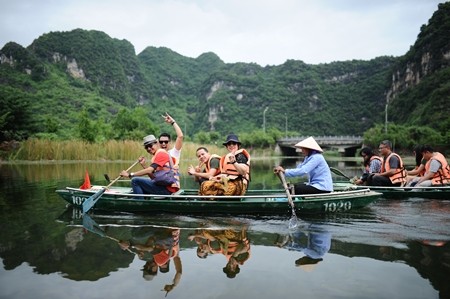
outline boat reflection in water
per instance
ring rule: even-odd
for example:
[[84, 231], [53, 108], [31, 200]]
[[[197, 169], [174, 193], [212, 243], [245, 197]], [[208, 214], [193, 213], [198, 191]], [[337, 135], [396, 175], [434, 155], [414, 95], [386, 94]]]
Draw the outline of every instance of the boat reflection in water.
[[[424, 298], [434, 294], [446, 299], [450, 294], [448, 279], [450, 272], [450, 245], [447, 240], [435, 240], [395, 239], [395, 225], [390, 232], [377, 230], [377, 217], [372, 214], [350, 214], [346, 217], [339, 217], [339, 224], [330, 219], [302, 220], [297, 230], [287, 229], [287, 218], [192, 217], [167, 215], [147, 216], [132, 214], [93, 215], [89, 217], [70, 217], [70, 211], [58, 221], [66, 223], [69, 235], [83, 227], [87, 233], [77, 238], [78, 245], [66, 238], [66, 245], [71, 247], [78, 264], [76, 268], [66, 268], [64, 276], [72, 280], [100, 280], [126, 272], [127, 282], [133, 277], [134, 288], [140, 288], [138, 281], [152, 284], [152, 295], [156, 292], [178, 298], [189, 298], [202, 289], [205, 299], [225, 292], [236, 295], [240, 292], [256, 295], [262, 293], [264, 298], [269, 298], [284, 290], [286, 285], [295, 292], [302, 292], [307, 297], [313, 292], [322, 296], [330, 295], [330, 290], [344, 294], [357, 293], [366, 298], [386, 298], [395, 290], [411, 285], [399, 298], [406, 298], [416, 291], [417, 295], [407, 298]], [[275, 274], [271, 281], [274, 285], [265, 287], [269, 273]], [[239, 292], [229, 284], [230, 279], [239, 283]], [[323, 288], [317, 281], [326, 281], [330, 284], [327, 288]], [[375, 291], [375, 285], [384, 284], [384, 289]], [[203, 288], [209, 286], [221, 286], [225, 288]], [[91, 270], [95, 262], [96, 270]], [[303, 282], [297, 286], [298, 279]]]

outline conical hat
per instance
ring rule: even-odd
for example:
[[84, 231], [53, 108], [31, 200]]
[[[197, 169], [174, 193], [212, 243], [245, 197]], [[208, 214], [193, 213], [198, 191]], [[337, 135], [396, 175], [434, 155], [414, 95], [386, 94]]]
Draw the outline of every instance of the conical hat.
[[301, 148], [305, 148], [315, 150], [321, 152], [323, 152], [322, 148], [320, 147], [313, 137], [309, 137], [305, 139], [296, 144], [295, 143], [295, 147]]
[[311, 264], [307, 265], [299, 265], [297, 266], [306, 272], [310, 272], [314, 271], [315, 268], [317, 264]]

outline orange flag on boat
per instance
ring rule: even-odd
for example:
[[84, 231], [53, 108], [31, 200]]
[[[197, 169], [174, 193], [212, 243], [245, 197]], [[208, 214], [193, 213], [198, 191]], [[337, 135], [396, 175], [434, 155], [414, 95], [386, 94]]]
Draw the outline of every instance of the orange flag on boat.
[[91, 187], [91, 185], [89, 175], [87, 169], [86, 169], [84, 182], [80, 187], [80, 189], [90, 189]]

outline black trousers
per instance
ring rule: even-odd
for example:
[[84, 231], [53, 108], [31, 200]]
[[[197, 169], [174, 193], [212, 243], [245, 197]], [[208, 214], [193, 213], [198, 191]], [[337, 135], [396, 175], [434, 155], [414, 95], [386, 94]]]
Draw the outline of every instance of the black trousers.
[[326, 191], [320, 190], [312, 186], [304, 184], [305, 183], [300, 183], [294, 185], [295, 194], [315, 194], [324, 193], [328, 193], [331, 191]]
[[378, 176], [372, 175], [368, 177], [367, 181], [367, 185], [370, 186], [400, 186], [401, 184], [402, 183], [392, 184], [392, 183], [388, 177], [382, 176], [376, 175]]

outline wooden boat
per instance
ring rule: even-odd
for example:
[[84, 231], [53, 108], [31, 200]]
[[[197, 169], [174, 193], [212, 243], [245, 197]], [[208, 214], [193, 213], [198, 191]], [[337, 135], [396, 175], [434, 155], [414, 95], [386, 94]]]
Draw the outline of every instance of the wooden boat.
[[[192, 189], [181, 190], [175, 194], [163, 196], [146, 194], [142, 195], [133, 194], [130, 187], [110, 187], [95, 204], [94, 209], [106, 211], [133, 212], [166, 212], [180, 214], [258, 214], [265, 215], [284, 214], [291, 209], [284, 190], [248, 190], [245, 196], [199, 196], [197, 190]], [[381, 194], [367, 189], [356, 190], [326, 193], [322, 194], [300, 195], [293, 196], [293, 200], [297, 213], [302, 214], [329, 213], [346, 211], [367, 206], [381, 196]], [[84, 201], [104, 187], [100, 186], [94, 186], [86, 190], [69, 187], [56, 191], [65, 201], [74, 206], [81, 208]]]
[[421, 198], [450, 200], [450, 185], [443, 186], [423, 187], [398, 187], [376, 186], [363, 186], [355, 185], [349, 182], [337, 182], [333, 184], [334, 186], [334, 190], [344, 191], [353, 190], [364, 190], [368, 188], [373, 191], [378, 192], [383, 194], [383, 198], [392, 199], [402, 199], [414, 197]]

